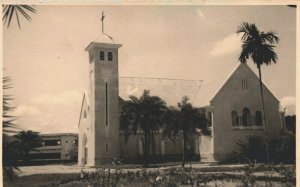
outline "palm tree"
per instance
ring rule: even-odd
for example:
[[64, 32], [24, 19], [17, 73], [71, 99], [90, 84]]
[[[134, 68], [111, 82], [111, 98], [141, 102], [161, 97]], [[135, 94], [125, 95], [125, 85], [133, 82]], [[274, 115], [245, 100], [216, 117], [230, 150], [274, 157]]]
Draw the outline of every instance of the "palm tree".
[[43, 141], [38, 132], [34, 132], [34, 131], [29, 130], [27, 131], [21, 131], [19, 132], [15, 135], [13, 136], [18, 140], [14, 141], [19, 145], [19, 148], [22, 153], [23, 161], [27, 162], [30, 160], [29, 156], [29, 152], [31, 151], [35, 151], [37, 147], [41, 147]]
[[8, 94], [6, 91], [11, 88], [12, 88], [12, 83], [10, 78], [8, 77], [3, 77], [3, 107], [2, 119], [3, 137], [5, 134], [5, 136], [9, 134], [10, 133], [16, 132], [16, 126], [13, 122], [17, 119], [16, 118], [8, 113], [12, 112], [14, 109], [14, 108], [10, 103], [13, 99], [12, 95]]
[[150, 146], [151, 144], [153, 149], [152, 153], [154, 154], [154, 139], [155, 133], [157, 133], [163, 123], [163, 113], [167, 110], [166, 103], [162, 99], [157, 96], [151, 96], [149, 90], [144, 90], [143, 94], [138, 98], [134, 96], [129, 96], [130, 100], [126, 101], [125, 102], [122, 108], [120, 119], [120, 127], [125, 133], [125, 142], [127, 143], [128, 138], [132, 133], [135, 134], [138, 132], [143, 132], [143, 148], [144, 166], [147, 167], [149, 162], [148, 158], [150, 151]]
[[[274, 65], [277, 61], [277, 55], [274, 50], [275, 44], [279, 42], [279, 39], [275, 32], [268, 32], [266, 33], [258, 29], [255, 24], [242, 23], [238, 29], [236, 33], [242, 33], [243, 35], [241, 39], [243, 44], [242, 45], [242, 51], [238, 60], [242, 63], [246, 63], [250, 56], [257, 67], [259, 72], [260, 90], [262, 102], [263, 118], [265, 126], [267, 126], [266, 122], [265, 111], [264, 98], [262, 84], [261, 65], [265, 64], [268, 65], [272, 64], [273, 61]], [[269, 155], [267, 146], [267, 142], [266, 144], [268, 161], [269, 163]]]
[[13, 99], [12, 95], [8, 94], [7, 91], [8, 89], [12, 88], [12, 82], [10, 78], [5, 76], [6, 77], [3, 77], [3, 101], [2, 124], [2, 139], [3, 137], [2, 151], [3, 155], [2, 156], [3, 171], [5, 175], [9, 177], [9, 179], [13, 180], [14, 174], [14, 169], [18, 170], [17, 163], [18, 150], [14, 143], [11, 142], [11, 139], [10, 134], [16, 132], [18, 128], [14, 122], [17, 119], [9, 113], [14, 110], [14, 107], [10, 104]]
[[166, 119], [166, 125], [164, 126], [163, 133], [164, 136], [167, 136], [172, 139], [174, 137], [180, 135], [178, 134], [182, 134], [183, 145], [182, 166], [183, 167], [184, 167], [186, 159], [187, 149], [187, 143], [190, 139], [192, 137], [197, 134], [199, 129], [205, 135], [209, 135], [210, 133], [207, 127], [208, 122], [204, 114], [201, 114], [198, 110], [198, 109], [193, 107], [191, 103], [188, 102], [188, 97], [183, 97], [181, 103], [178, 103], [178, 108], [170, 107], [170, 109], [168, 112]]
[[21, 27], [19, 18], [19, 14], [21, 15], [29, 21], [31, 21], [31, 18], [28, 12], [36, 13], [36, 10], [32, 7], [34, 6], [24, 5], [2, 5], [3, 11], [3, 19], [2, 19], [7, 26], [8, 27], [9, 27], [13, 16], [15, 15], [19, 28]]

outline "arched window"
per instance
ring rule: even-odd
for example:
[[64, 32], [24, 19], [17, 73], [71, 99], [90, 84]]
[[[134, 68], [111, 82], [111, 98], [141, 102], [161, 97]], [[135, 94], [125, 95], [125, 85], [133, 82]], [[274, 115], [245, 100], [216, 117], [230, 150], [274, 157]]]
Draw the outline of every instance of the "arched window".
[[262, 120], [262, 113], [260, 111], [256, 111], [255, 116], [255, 125], [260, 126], [262, 126], [263, 125]]
[[242, 125], [245, 126], [250, 126], [252, 125], [251, 112], [249, 108], [245, 108], [243, 109], [242, 120]]
[[239, 121], [238, 114], [236, 111], [232, 111], [231, 113], [232, 121], [232, 126], [238, 126], [239, 125]]
[[108, 61], [113, 61], [113, 57], [112, 52], [108, 52]]
[[100, 51], [100, 60], [105, 60], [104, 53], [103, 51]]

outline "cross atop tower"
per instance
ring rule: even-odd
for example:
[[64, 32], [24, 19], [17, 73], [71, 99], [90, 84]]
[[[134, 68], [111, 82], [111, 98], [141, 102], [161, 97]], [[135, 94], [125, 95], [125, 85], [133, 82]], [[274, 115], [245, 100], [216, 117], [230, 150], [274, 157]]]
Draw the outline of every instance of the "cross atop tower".
[[104, 33], [104, 20], [105, 16], [103, 11], [102, 13], [101, 21], [102, 23], [102, 33]]

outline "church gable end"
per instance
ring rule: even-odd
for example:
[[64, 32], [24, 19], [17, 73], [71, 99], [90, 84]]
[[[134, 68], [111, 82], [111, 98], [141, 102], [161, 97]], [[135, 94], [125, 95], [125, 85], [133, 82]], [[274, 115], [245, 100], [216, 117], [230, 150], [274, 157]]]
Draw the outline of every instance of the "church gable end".
[[[229, 77], [223, 84], [215, 94], [210, 101], [212, 103], [219, 99], [224, 99], [224, 94], [226, 93], [232, 95], [234, 98], [237, 94], [237, 93], [241, 94], [244, 96], [249, 95], [249, 96], [254, 94], [255, 95], [259, 94], [259, 98], [260, 96], [259, 77], [253, 72], [247, 64], [240, 63], [237, 67]], [[279, 100], [274, 95], [267, 87], [264, 82], [263, 85], [264, 96], [270, 96], [276, 101], [279, 103]]]
[[263, 117], [262, 100], [260, 90], [260, 83], [259, 79], [249, 67], [245, 64], [240, 64], [230, 76], [215, 95], [210, 103], [213, 113], [213, 137], [214, 143], [213, 147], [215, 160], [221, 160], [225, 158], [238, 148], [236, 143], [240, 141], [244, 141], [246, 137], [250, 135], [265, 136], [265, 132], [268, 134], [269, 138], [279, 136], [281, 129], [281, 125], [279, 111], [279, 101], [264, 84], [263, 86], [263, 90], [265, 105], [265, 112], [266, 124], [264, 124]]

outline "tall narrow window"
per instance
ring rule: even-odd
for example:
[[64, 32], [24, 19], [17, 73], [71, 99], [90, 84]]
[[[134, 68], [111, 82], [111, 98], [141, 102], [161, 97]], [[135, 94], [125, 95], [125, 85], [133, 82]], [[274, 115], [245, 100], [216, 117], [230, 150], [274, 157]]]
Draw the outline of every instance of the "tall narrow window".
[[161, 140], [161, 155], [165, 155], [165, 140]]
[[263, 122], [262, 124], [262, 113], [260, 111], [256, 111], [255, 116], [255, 125], [260, 126], [262, 126]]
[[143, 141], [141, 139], [138, 141], [139, 149], [139, 154], [142, 155], [143, 155], [143, 151], [144, 153], [143, 148]]
[[208, 127], [212, 127], [212, 113], [209, 111], [207, 115], [207, 117]]
[[85, 109], [84, 111], [84, 119], [86, 119], [87, 115], [87, 113]]
[[94, 79], [93, 71], [94, 70], [90, 71], [90, 79], [92, 83]]
[[100, 60], [105, 60], [104, 53], [103, 51], [100, 51]]
[[238, 126], [239, 125], [239, 121], [238, 114], [236, 111], [232, 111], [231, 113], [232, 121], [232, 126]]
[[242, 80], [242, 90], [248, 90], [247, 80]]
[[252, 125], [252, 121], [251, 112], [249, 108], [245, 108], [243, 109], [242, 120], [242, 125], [245, 126], [250, 126]]
[[106, 113], [106, 126], [108, 126], [108, 85], [106, 81], [105, 86], [105, 91], [106, 95], [105, 100], [106, 98], [106, 105], [105, 103], [106, 109], [105, 108]]
[[113, 57], [112, 52], [108, 52], [108, 61], [113, 61]]

